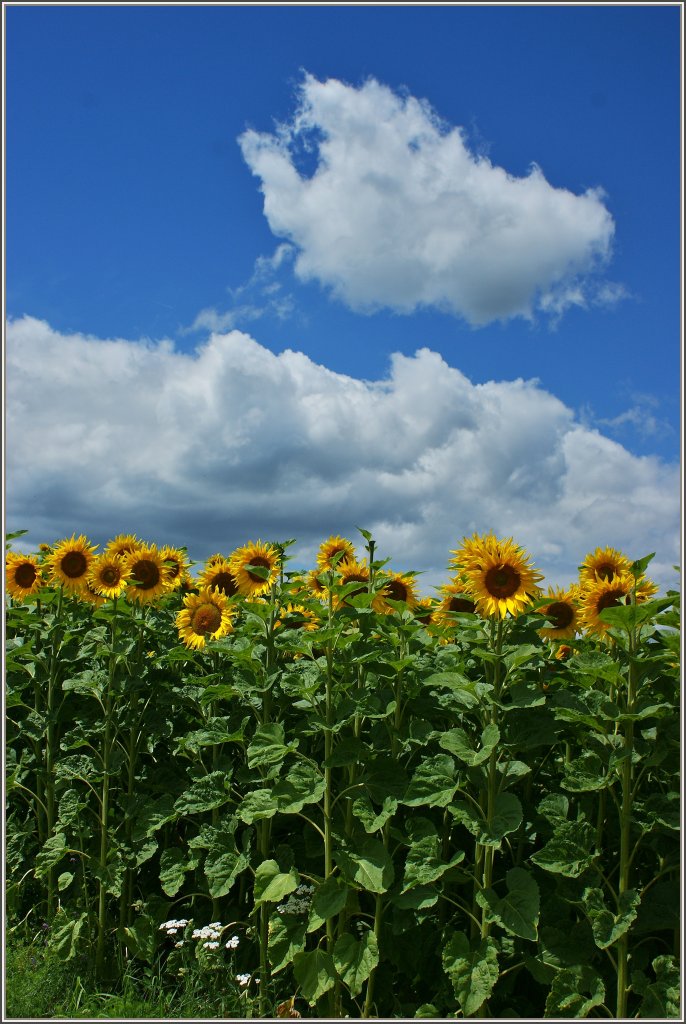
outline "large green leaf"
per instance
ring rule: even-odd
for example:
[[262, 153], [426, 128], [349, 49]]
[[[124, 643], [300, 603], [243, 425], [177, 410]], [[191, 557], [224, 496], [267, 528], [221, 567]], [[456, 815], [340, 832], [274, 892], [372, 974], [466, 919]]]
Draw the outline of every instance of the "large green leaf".
[[491, 888], [479, 891], [477, 895], [477, 903], [487, 911], [487, 920], [498, 924], [511, 934], [534, 941], [538, 938], [537, 930], [540, 908], [540, 901], [538, 885], [528, 871], [515, 866], [506, 873], [507, 894], [501, 897]]
[[225, 771], [215, 771], [206, 776], [195, 781], [192, 786], [178, 797], [174, 804], [174, 811], [178, 814], [189, 815], [217, 808], [231, 800], [229, 776]]
[[208, 882], [209, 892], [213, 898], [218, 899], [228, 894], [238, 877], [249, 865], [249, 861], [244, 853], [240, 853], [231, 847], [233, 841], [227, 838], [227, 844], [223, 846], [217, 843], [210, 848], [206, 856], [204, 866], [204, 872]]
[[379, 960], [379, 953], [377, 940], [373, 931], [367, 931], [360, 941], [356, 941], [351, 934], [343, 934], [336, 941], [333, 952], [334, 965], [339, 975], [353, 998], [361, 992], [364, 983], [378, 964]]
[[597, 853], [593, 848], [595, 831], [589, 822], [582, 821], [561, 821], [556, 824], [552, 838], [538, 851], [532, 854], [530, 859], [546, 871], [570, 877], [577, 877], [590, 866]]
[[476, 684], [461, 673], [446, 671], [433, 674], [423, 681], [423, 686], [448, 690], [456, 703], [468, 710], [477, 707], [479, 703], [479, 699], [475, 691]]
[[197, 859], [189, 861], [185, 851], [177, 847], [173, 847], [163, 850], [160, 859], [160, 881], [162, 888], [166, 895], [171, 897], [175, 896], [183, 884], [186, 872], [197, 865]]
[[293, 959], [293, 973], [303, 995], [312, 1007], [319, 998], [335, 984], [336, 974], [333, 957], [328, 953], [318, 948], [310, 952], [298, 952]]
[[602, 890], [598, 888], [586, 888], [583, 894], [584, 907], [591, 923], [594, 939], [599, 948], [604, 949], [610, 946], [626, 933], [637, 916], [638, 908], [641, 898], [641, 894], [635, 890], [627, 890], [620, 895], [617, 915], [612, 913], [606, 906]]
[[59, 914], [53, 922], [50, 943], [51, 947], [62, 960], [69, 960], [74, 958], [78, 951], [79, 938], [87, 920], [87, 912], [83, 911], [77, 918], [62, 920]]
[[402, 803], [409, 806], [432, 806], [445, 807], [450, 803], [457, 789], [458, 783], [455, 771], [455, 762], [448, 754], [440, 754], [433, 757], [424, 759], [417, 768], [402, 799]]
[[439, 746], [453, 754], [460, 760], [471, 766], [479, 765], [487, 760], [500, 739], [500, 732], [496, 725], [487, 725], [481, 735], [481, 744], [479, 748], [475, 748], [468, 735], [463, 729], [455, 728], [441, 735], [439, 739]]
[[46, 877], [50, 869], [61, 861], [66, 852], [67, 847], [65, 833], [59, 832], [46, 840], [37, 856], [36, 855], [34, 872], [37, 878]]
[[428, 819], [421, 818], [412, 820], [410, 831], [411, 843], [408, 850], [403, 881], [403, 893], [421, 885], [427, 885], [435, 881], [451, 868], [455, 866], [464, 859], [464, 851], [459, 851], [448, 861], [444, 861], [441, 854], [441, 840], [432, 823]]
[[373, 893], [385, 893], [393, 883], [394, 875], [393, 863], [387, 851], [379, 841], [369, 837], [352, 846], [335, 850], [333, 856], [343, 875], [347, 881]]
[[554, 975], [550, 991], [546, 1000], [545, 1013], [546, 1017], [581, 1018], [586, 1017], [593, 1008], [602, 1004], [605, 998], [605, 986], [600, 976], [591, 967], [575, 965], [560, 970]]
[[499, 970], [496, 944], [490, 936], [482, 940], [476, 948], [472, 949], [467, 936], [461, 933], [454, 933], [443, 950], [442, 955], [443, 968], [451, 979], [456, 997], [465, 1017], [470, 1016], [478, 1011], [482, 1005], [490, 996], [499, 976]]
[[680, 967], [673, 956], [659, 956], [652, 961], [652, 966], [656, 976], [656, 981], [643, 987], [641, 992], [643, 999], [638, 1013], [638, 1017], [656, 1020], [663, 1018], [671, 1018], [680, 1019]]
[[564, 777], [560, 784], [565, 790], [572, 792], [588, 792], [606, 788], [613, 780], [606, 775], [603, 764], [598, 754], [592, 751], [586, 751], [577, 758], [564, 765]]
[[269, 859], [262, 862], [255, 871], [254, 890], [254, 899], [256, 907], [265, 902], [277, 902], [297, 888], [300, 880], [298, 872], [293, 868], [286, 872], [281, 872], [278, 863], [274, 860]]
[[397, 799], [389, 796], [384, 799], [381, 809], [377, 814], [367, 794], [363, 793], [360, 797], [356, 798], [352, 805], [352, 812], [355, 817], [362, 822], [366, 832], [371, 834], [381, 829], [386, 822], [395, 812], [398, 806]]
[[283, 726], [277, 722], [263, 726], [257, 729], [247, 751], [248, 766], [252, 768], [257, 766], [270, 767], [281, 764], [285, 757], [296, 748], [299, 742], [295, 741], [286, 745], [284, 741], [285, 736]]
[[514, 794], [503, 792], [496, 797], [494, 814], [490, 823], [486, 817], [481, 816], [473, 806], [464, 802], [457, 802], [449, 808], [451, 814], [468, 829], [481, 845], [499, 847], [504, 836], [518, 829], [523, 819], [523, 813], [520, 801]]
[[313, 766], [299, 762], [291, 766], [285, 778], [276, 783], [272, 791], [272, 797], [281, 813], [295, 813], [299, 811], [307, 804], [318, 802], [323, 797], [325, 786], [325, 780], [322, 774]]
[[337, 876], [332, 875], [318, 886], [313, 896], [307, 927], [307, 931], [311, 932], [317, 929], [328, 919], [338, 914], [346, 904], [349, 890], [346, 884]]
[[247, 794], [238, 807], [237, 815], [245, 824], [251, 824], [256, 821], [273, 817], [278, 809], [278, 803], [273, 797], [270, 789], [260, 789]]
[[306, 921], [293, 915], [280, 915], [276, 913], [270, 916], [268, 932], [268, 954], [272, 972], [274, 974], [282, 970], [290, 964], [296, 954], [304, 950], [306, 931]]

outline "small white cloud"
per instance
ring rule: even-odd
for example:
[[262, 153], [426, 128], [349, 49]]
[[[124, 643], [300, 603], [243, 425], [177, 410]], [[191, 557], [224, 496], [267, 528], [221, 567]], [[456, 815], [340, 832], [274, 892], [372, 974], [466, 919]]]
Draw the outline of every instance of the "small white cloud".
[[615, 225], [598, 188], [577, 195], [549, 184], [536, 164], [527, 176], [518, 178], [469, 150], [462, 130], [443, 124], [425, 101], [399, 96], [373, 78], [357, 89], [333, 78], [322, 83], [307, 74], [300, 90], [300, 105], [292, 121], [270, 134], [249, 129], [238, 138], [245, 160], [261, 182], [265, 214], [275, 236], [289, 240], [297, 250], [295, 271], [302, 280], [318, 280], [355, 311], [370, 312], [385, 307], [406, 314], [422, 306], [434, 306], [478, 325], [515, 316], [531, 318], [537, 309], [559, 316], [569, 305], [585, 305], [589, 277], [609, 259]]
[[162, 543], [186, 544], [196, 560], [254, 539], [295, 539], [298, 564], [311, 565], [319, 542], [333, 532], [357, 538], [357, 524], [374, 532], [380, 557], [391, 557], [396, 568], [421, 570], [423, 590], [447, 579], [448, 554], [466, 534], [491, 529], [526, 546], [551, 583], [569, 583], [585, 554], [599, 545], [613, 545], [635, 558], [657, 550], [651, 572], [660, 582], [675, 583], [671, 565], [679, 559], [680, 469], [655, 457], [636, 457], [615, 441], [578, 422], [569, 408], [533, 381], [492, 381], [476, 386], [435, 352], [422, 348], [413, 356], [393, 355], [386, 379], [368, 382], [332, 372], [295, 350], [274, 354], [244, 333], [213, 334], [193, 355], [177, 351], [170, 342], [142, 343], [60, 334], [43, 321], [27, 317], [8, 323], [6, 353], [6, 529], [28, 529], [30, 546], [83, 532], [102, 543], [122, 530]]

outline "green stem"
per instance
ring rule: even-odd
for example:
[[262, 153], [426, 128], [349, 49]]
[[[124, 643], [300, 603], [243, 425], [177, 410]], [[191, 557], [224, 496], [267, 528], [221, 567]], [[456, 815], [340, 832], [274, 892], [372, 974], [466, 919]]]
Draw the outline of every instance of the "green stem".
[[[58, 656], [61, 644], [59, 629], [63, 604], [63, 587], [60, 586], [55, 620], [48, 681], [47, 706], [47, 728], [45, 762], [45, 775], [46, 838], [52, 836], [56, 819], [56, 805], [54, 779], [57, 742], [55, 712], [57, 681], [59, 662]], [[50, 867], [47, 877], [47, 913], [48, 923], [52, 920], [55, 908], [56, 892], [56, 878], [55, 867]]]
[[105, 726], [102, 753], [103, 780], [102, 785], [100, 815], [100, 838], [99, 861], [100, 878], [98, 884], [98, 926], [96, 952], [96, 975], [100, 978], [104, 975], [106, 928], [106, 874], [108, 850], [108, 831], [110, 780], [109, 774], [112, 745], [112, 724], [113, 694], [116, 663], [115, 645], [116, 641], [116, 606], [117, 600], [115, 597], [111, 631], [111, 646], [107, 687], [105, 698]]
[[[632, 798], [633, 766], [632, 761], [634, 737], [634, 722], [630, 719], [626, 724], [624, 751], [625, 755], [622, 766], [621, 784], [620, 831], [620, 860], [619, 869], [618, 902], [630, 887]], [[628, 967], [629, 948], [627, 931], [617, 941], [617, 985], [616, 1018], [623, 1018], [627, 1016], [627, 1007], [629, 986]], [[633, 631], [629, 633], [629, 664], [627, 690], [627, 714], [631, 716], [634, 712], [637, 683], [635, 661], [635, 637]]]

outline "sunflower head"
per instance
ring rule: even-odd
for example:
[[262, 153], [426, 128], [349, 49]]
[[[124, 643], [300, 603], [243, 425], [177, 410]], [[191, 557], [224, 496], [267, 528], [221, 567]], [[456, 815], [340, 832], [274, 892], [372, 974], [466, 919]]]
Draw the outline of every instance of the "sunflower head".
[[80, 601], [98, 607], [106, 603], [107, 598], [95, 590], [90, 580], [90, 573], [85, 584], [77, 593], [76, 595]]
[[119, 597], [124, 591], [131, 574], [122, 556], [112, 555], [106, 552], [93, 560], [87, 579], [88, 586], [93, 592], [107, 599], [112, 600]]
[[465, 569], [479, 567], [488, 553], [494, 549], [498, 542], [493, 532], [482, 535], [475, 533], [469, 538], [464, 537], [460, 546], [450, 553], [454, 556], [449, 562], [450, 567], [460, 573]]
[[577, 586], [573, 585], [566, 590], [559, 588], [549, 588], [546, 597], [550, 597], [550, 602], [538, 608], [537, 612], [543, 615], [552, 624], [537, 630], [540, 636], [550, 639], [565, 639], [573, 637], [578, 630], [580, 621], [579, 602], [580, 592]]
[[63, 586], [65, 590], [71, 593], [76, 593], [86, 586], [87, 579], [94, 557], [94, 552], [97, 546], [89, 544], [88, 539], [82, 535], [78, 537], [72, 535], [71, 539], [65, 539], [54, 546], [53, 552], [49, 557], [47, 563], [50, 568], [51, 577], [54, 582]]
[[220, 557], [213, 556], [213, 560], [205, 563], [205, 567], [199, 578], [199, 589], [207, 588], [219, 590], [227, 596], [231, 597], [238, 593], [238, 587], [230, 566], [229, 561]]
[[347, 560], [354, 561], [356, 556], [354, 545], [350, 540], [337, 536], [331, 536], [321, 544], [316, 559], [318, 572], [325, 572], [333, 570], [340, 571], [340, 565], [342, 561]]
[[436, 609], [436, 601], [430, 597], [426, 597], [417, 601], [413, 609], [416, 620], [424, 625], [430, 625], [435, 621], [434, 617]]
[[635, 599], [637, 603], [641, 603], [655, 594], [659, 589], [651, 580], [643, 576], [637, 579], [630, 573], [624, 573], [605, 579], [597, 579], [583, 587], [581, 591], [581, 624], [588, 633], [603, 637], [611, 627], [599, 617], [604, 609], [630, 603]]
[[[414, 578], [410, 575], [392, 572], [384, 575], [385, 584], [382, 593], [384, 599], [402, 602], [406, 604], [408, 608], [413, 609], [417, 604], [419, 599]], [[387, 609], [391, 610], [390, 605]]]
[[41, 567], [37, 559], [33, 556], [9, 552], [6, 557], [6, 589], [13, 599], [21, 601], [30, 597], [37, 593], [44, 584]]
[[439, 588], [440, 601], [436, 607], [433, 618], [434, 622], [454, 626], [456, 622], [454, 615], [458, 613], [466, 613], [473, 614], [476, 610], [476, 605], [469, 595], [465, 593], [465, 585], [456, 578], [452, 583], [446, 584]]
[[160, 556], [166, 567], [168, 572], [169, 581], [168, 585], [170, 589], [179, 589], [181, 585], [184, 573], [188, 570], [189, 565], [187, 555], [183, 550], [169, 546], [165, 546], [160, 551]]
[[106, 554], [124, 556], [134, 552], [141, 546], [145, 546], [143, 541], [139, 540], [135, 535], [127, 534], [119, 534], [107, 543], [105, 550]]
[[471, 560], [466, 560], [461, 567], [469, 596], [474, 597], [479, 613], [487, 617], [493, 616], [504, 618], [509, 613], [514, 616], [522, 612], [540, 592], [538, 584], [543, 576], [530, 565], [530, 556], [510, 538], [500, 539], [488, 534], [481, 545], [473, 544]]
[[229, 560], [230, 569], [240, 594], [249, 597], [255, 597], [267, 593], [279, 577], [281, 564], [278, 550], [270, 544], [265, 544], [258, 540], [237, 549], [233, 552]]
[[320, 622], [316, 612], [300, 604], [288, 602], [286, 606], [280, 609], [278, 617], [274, 625], [276, 629], [300, 629], [306, 631], [313, 631], [319, 628]]
[[579, 577], [581, 585], [591, 584], [599, 580], [607, 581], [614, 577], [629, 573], [631, 569], [631, 563], [627, 556], [611, 547], [597, 548], [587, 555], [579, 569]]
[[184, 598], [184, 608], [175, 616], [179, 637], [186, 646], [195, 649], [203, 649], [208, 640], [219, 639], [233, 630], [232, 621], [236, 613], [236, 609], [222, 592], [205, 588], [196, 593], [187, 594]]
[[160, 552], [155, 545], [143, 545], [124, 556], [124, 565], [129, 574], [129, 585], [127, 589], [127, 598], [141, 604], [147, 604], [152, 603], [168, 590], [169, 573]]

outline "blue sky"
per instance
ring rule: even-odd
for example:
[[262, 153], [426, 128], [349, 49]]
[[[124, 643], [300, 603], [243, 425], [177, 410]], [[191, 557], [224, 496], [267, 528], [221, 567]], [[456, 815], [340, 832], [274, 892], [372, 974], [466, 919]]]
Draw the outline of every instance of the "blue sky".
[[121, 528], [167, 543], [186, 543], [196, 559], [261, 535], [298, 538], [306, 562], [321, 538], [363, 526], [374, 530], [399, 567], [421, 569], [433, 583], [464, 533], [491, 528], [525, 543], [551, 580], [562, 583], [590, 547], [612, 543], [638, 558], [648, 544], [664, 581], [678, 557], [680, 366], [680, 5], [536, 6], [29, 6], [6, 4], [6, 189], [7, 529], [29, 528], [32, 543], [82, 531], [102, 542]]

